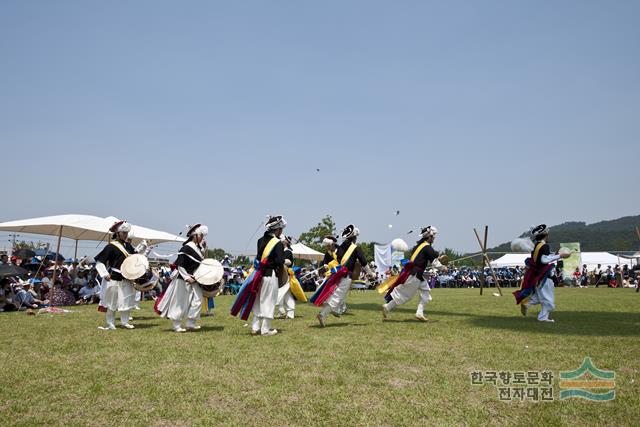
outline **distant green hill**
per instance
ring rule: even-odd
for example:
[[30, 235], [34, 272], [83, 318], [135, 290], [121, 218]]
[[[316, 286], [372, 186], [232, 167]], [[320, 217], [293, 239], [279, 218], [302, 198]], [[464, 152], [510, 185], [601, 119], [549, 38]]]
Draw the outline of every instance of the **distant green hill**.
[[[550, 246], [553, 251], [558, 249], [559, 243], [580, 242], [582, 251], [635, 251], [640, 250], [640, 241], [635, 231], [635, 227], [640, 227], [640, 215], [623, 217], [615, 220], [603, 221], [587, 225], [585, 222], [568, 222], [558, 225], [550, 227]], [[511, 252], [510, 242], [495, 247], [488, 250], [498, 252]], [[520, 237], [528, 236], [528, 233], [523, 233]]]

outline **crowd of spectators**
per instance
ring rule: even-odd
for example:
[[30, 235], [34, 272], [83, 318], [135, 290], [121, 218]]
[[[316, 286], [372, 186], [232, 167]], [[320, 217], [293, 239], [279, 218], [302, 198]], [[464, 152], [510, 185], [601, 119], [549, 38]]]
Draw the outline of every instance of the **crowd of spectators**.
[[[67, 306], [99, 303], [101, 283], [93, 264], [84, 261], [65, 263], [58, 261], [56, 283], [52, 283], [53, 261], [45, 258], [21, 259], [0, 254], [0, 267], [12, 265], [26, 269], [26, 275], [0, 277], [0, 311], [10, 311], [31, 309], [52, 306]], [[569, 279], [563, 279], [562, 263], [556, 267], [552, 278], [557, 286], [585, 286], [633, 287], [639, 290], [640, 265], [630, 269], [627, 265], [603, 267], [599, 265], [594, 269], [588, 270], [586, 265], [575, 270]], [[433, 288], [479, 288], [483, 277], [485, 287], [495, 287], [495, 280], [490, 268], [458, 267], [451, 266], [444, 271], [428, 270], [425, 276]], [[236, 294], [248, 275], [249, 266], [233, 266], [228, 256], [222, 262], [224, 269], [224, 294]], [[296, 270], [296, 274], [305, 292], [314, 292], [324, 279], [323, 271], [317, 265], [311, 264]], [[154, 289], [136, 298], [156, 299], [170, 284], [174, 267], [167, 264], [154, 266], [154, 273], [159, 279]], [[524, 272], [524, 267], [507, 267], [494, 269], [498, 284], [504, 288], [519, 288]], [[372, 289], [391, 275], [399, 274], [399, 267], [394, 267], [383, 274], [378, 273], [376, 281], [359, 280], [354, 282], [359, 289]]]

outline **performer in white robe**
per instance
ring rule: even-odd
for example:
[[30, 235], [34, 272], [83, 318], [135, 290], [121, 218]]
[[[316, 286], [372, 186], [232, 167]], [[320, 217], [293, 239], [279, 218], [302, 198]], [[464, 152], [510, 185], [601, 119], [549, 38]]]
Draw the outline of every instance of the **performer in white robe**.
[[[536, 320], [544, 322], [555, 322], [554, 319], [549, 318], [550, 313], [555, 309], [554, 283], [551, 277], [554, 270], [553, 268], [548, 268], [548, 274], [545, 274], [535, 288], [535, 290], [526, 303], [521, 305], [521, 311], [523, 315], [526, 315], [529, 307], [535, 305], [541, 305], [541, 309]], [[562, 258], [566, 258], [570, 256], [570, 252], [562, 252], [559, 254], [551, 254], [549, 245], [547, 243], [549, 235], [549, 230], [545, 224], [541, 224], [533, 229], [531, 233], [534, 239], [535, 247], [532, 253], [532, 260], [537, 268], [543, 268], [548, 265], [557, 261]]]
[[99, 329], [110, 330], [116, 329], [115, 322], [115, 312], [119, 311], [122, 326], [128, 329], [134, 329], [133, 325], [129, 323], [130, 311], [135, 305], [135, 290], [131, 282], [123, 278], [119, 269], [126, 258], [135, 252], [134, 248], [126, 241], [132, 226], [125, 221], [118, 221], [109, 229], [113, 234], [111, 242], [95, 257], [96, 263], [96, 269], [102, 280], [101, 298], [100, 305], [106, 309], [106, 326]]
[[346, 276], [342, 277], [335, 288], [328, 297], [324, 301], [320, 300], [315, 304], [322, 302], [322, 309], [316, 316], [321, 327], [325, 326], [327, 317], [329, 313], [336, 313], [339, 317], [339, 314], [344, 305], [346, 298], [351, 287], [352, 279], [351, 277], [358, 262], [370, 278], [374, 276], [361, 249], [356, 244], [360, 231], [353, 224], [349, 224], [342, 232], [343, 243], [337, 249], [337, 258], [341, 263], [341, 269], [346, 268], [347, 272]]
[[[278, 297], [277, 306], [278, 304], [279, 317], [283, 319], [294, 319], [295, 315], [295, 299], [290, 289], [290, 282], [287, 274], [287, 281], [283, 286], [278, 289]], [[294, 262], [292, 249], [291, 248], [292, 238], [289, 236], [283, 236], [282, 241], [284, 245], [284, 262], [285, 268], [292, 268]]]
[[[208, 232], [208, 226], [197, 224], [189, 227], [187, 234], [187, 240], [181, 249], [175, 263], [177, 267], [173, 279], [156, 308], [160, 315], [173, 321], [173, 331], [181, 333], [189, 330], [194, 331], [202, 328], [196, 323], [200, 318], [203, 300], [202, 290], [193, 275], [200, 265], [201, 261], [205, 258], [206, 245], [204, 238]], [[182, 325], [186, 319], [186, 328]]]
[[425, 321], [429, 320], [424, 315], [424, 305], [432, 299], [428, 282], [424, 277], [425, 269], [430, 265], [435, 268], [444, 269], [441, 261], [445, 259], [445, 255], [439, 257], [439, 253], [433, 249], [432, 245], [436, 237], [438, 230], [433, 226], [428, 226], [421, 229], [420, 239], [412, 251], [411, 262], [411, 270], [408, 277], [404, 283], [398, 285], [391, 291], [390, 296], [391, 300], [382, 306], [382, 310], [384, 318], [388, 318], [390, 311], [412, 299], [416, 293], [420, 292], [420, 297], [415, 316], [416, 320]]
[[[278, 241], [272, 249], [267, 258], [261, 283], [259, 294], [256, 298], [252, 308], [253, 317], [251, 331], [253, 335], [271, 336], [279, 332], [275, 329], [271, 329], [271, 322], [273, 319], [278, 297], [278, 276], [284, 267], [285, 260], [284, 247], [282, 241]], [[257, 255], [256, 259], [261, 260], [266, 247], [273, 238], [280, 238], [287, 224], [285, 220], [282, 216], [273, 216], [268, 218], [265, 226], [267, 230], [257, 243]]]

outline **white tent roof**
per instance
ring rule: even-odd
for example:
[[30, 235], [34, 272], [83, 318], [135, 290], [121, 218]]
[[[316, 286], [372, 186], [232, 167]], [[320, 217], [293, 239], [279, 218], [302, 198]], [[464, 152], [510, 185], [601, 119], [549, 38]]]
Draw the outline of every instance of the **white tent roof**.
[[[631, 261], [622, 257], [617, 256], [607, 252], [581, 252], [581, 265], [586, 263], [588, 270], [593, 270], [599, 264], [604, 267], [610, 266], [614, 266], [618, 264], [622, 265], [626, 264], [630, 265]], [[509, 253], [491, 262], [491, 266], [495, 268], [505, 267], [524, 266], [524, 260], [531, 255], [527, 253]]]
[[292, 251], [295, 258], [302, 259], [319, 261], [323, 259], [324, 254], [313, 249], [308, 247], [301, 243], [296, 243], [291, 246]]
[[6, 231], [19, 232], [57, 236], [61, 233], [62, 237], [69, 238], [75, 240], [95, 240], [99, 241], [105, 238], [108, 232], [109, 225], [107, 220], [101, 217], [86, 215], [58, 215], [54, 216], [43, 217], [12, 221], [0, 223], [0, 231]]
[[[19, 220], [0, 223], [0, 231], [20, 232], [56, 236], [60, 235], [63, 237], [75, 240], [92, 240], [97, 241], [108, 240], [109, 229], [117, 219], [113, 217], [104, 218], [88, 215], [70, 214], [72, 215], [60, 215]], [[145, 238], [150, 244], [166, 242], [182, 242], [184, 239], [176, 235], [143, 227], [132, 225], [135, 244]]]
[[630, 265], [631, 261], [622, 257], [617, 256], [607, 252], [582, 252], [581, 255], [582, 260], [580, 264], [586, 264], [589, 271], [597, 267], [597, 264], [601, 264], [602, 267], [612, 266], [613, 267], [618, 264], [623, 265], [625, 264]]
[[511, 254], [506, 254], [499, 258], [491, 262], [491, 266], [494, 268], [524, 266], [524, 262], [526, 258], [530, 257], [530, 254], [510, 253]]

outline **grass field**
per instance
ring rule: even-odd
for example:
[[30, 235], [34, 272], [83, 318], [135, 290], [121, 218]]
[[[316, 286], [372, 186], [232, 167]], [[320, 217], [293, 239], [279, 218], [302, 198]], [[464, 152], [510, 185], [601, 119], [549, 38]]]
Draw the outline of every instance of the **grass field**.
[[[76, 312], [63, 315], [28, 316], [24, 313], [0, 313], [0, 352], [4, 367], [0, 381], [0, 421], [2, 425], [242, 425], [299, 426], [368, 425], [376, 426], [425, 425], [637, 425], [640, 418], [640, 295], [629, 289], [556, 289], [556, 324], [537, 323], [534, 309], [527, 318], [521, 317], [508, 290], [500, 299], [487, 292], [481, 297], [476, 290], [434, 289], [434, 301], [426, 306], [430, 323], [419, 323], [412, 318], [417, 299], [393, 311], [390, 320], [382, 322], [378, 293], [352, 291], [348, 300], [349, 312], [340, 319], [330, 317], [326, 329], [317, 328], [315, 307], [308, 304], [299, 305], [295, 321], [275, 320], [275, 325], [282, 333], [273, 337], [251, 337], [242, 321], [227, 314], [233, 297], [217, 298], [216, 316], [202, 319], [203, 330], [182, 334], [170, 333], [170, 322], [154, 315], [149, 302], [134, 313], [136, 330], [98, 331], [104, 317], [92, 306], [78, 307]], [[553, 402], [500, 402], [495, 385], [471, 386], [471, 371], [557, 371], [577, 369], [587, 355], [599, 369], [616, 371], [616, 400], [604, 403], [581, 400], [559, 400], [556, 379]]]

